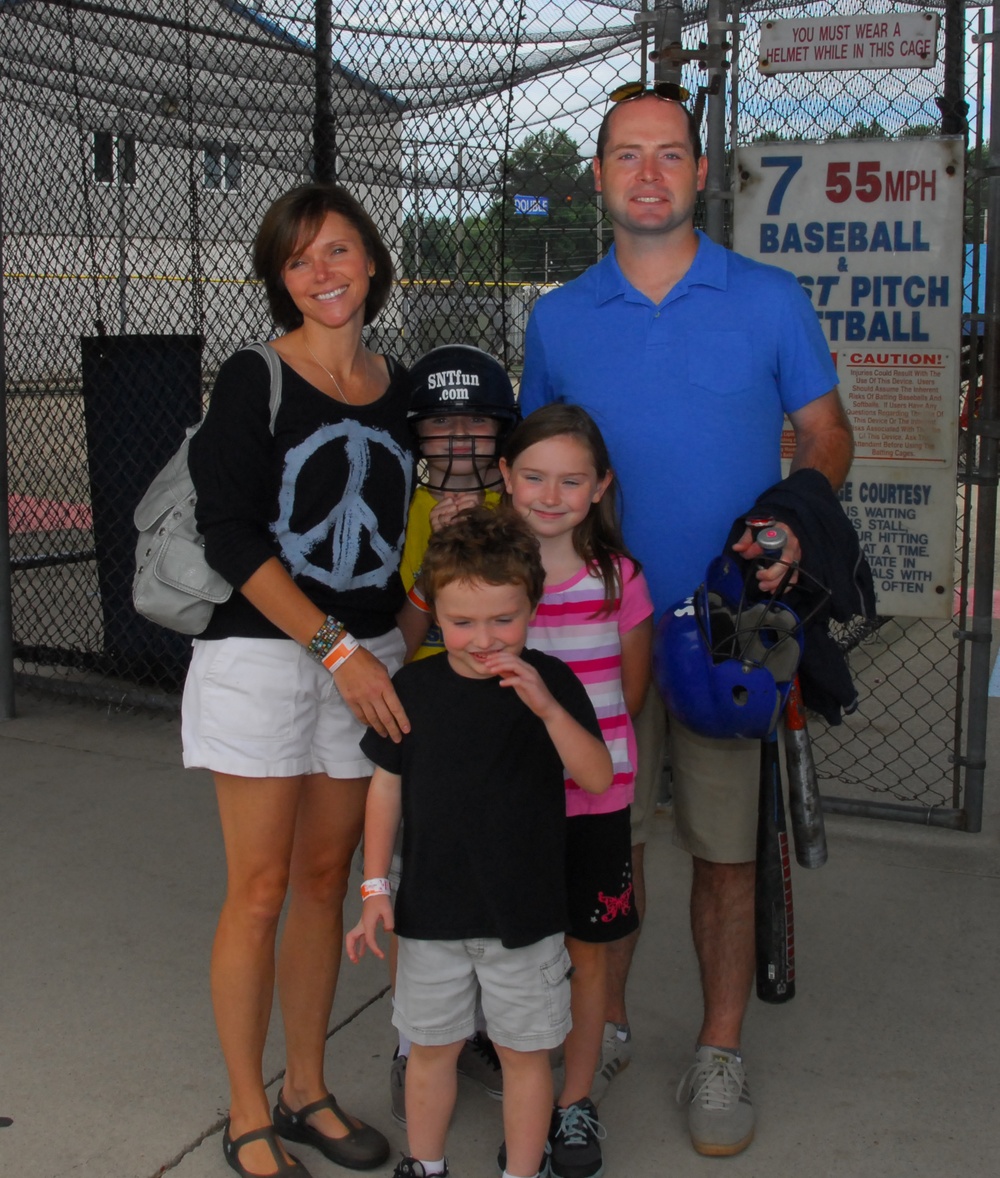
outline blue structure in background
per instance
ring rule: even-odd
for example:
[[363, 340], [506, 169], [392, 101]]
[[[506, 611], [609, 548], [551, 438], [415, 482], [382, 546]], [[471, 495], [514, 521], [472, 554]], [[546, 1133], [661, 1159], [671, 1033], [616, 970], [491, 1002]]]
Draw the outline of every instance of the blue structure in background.
[[[985, 307], [986, 284], [986, 259], [987, 247], [985, 243], [976, 244], [965, 244], [965, 263], [963, 279], [963, 335], [973, 334], [973, 326], [977, 335], [984, 335], [984, 323], [980, 321], [974, 325], [970, 324], [969, 319], [974, 311], [980, 315]], [[974, 261], [978, 267], [978, 280], [976, 284], [976, 299], [972, 298], [973, 287]]]

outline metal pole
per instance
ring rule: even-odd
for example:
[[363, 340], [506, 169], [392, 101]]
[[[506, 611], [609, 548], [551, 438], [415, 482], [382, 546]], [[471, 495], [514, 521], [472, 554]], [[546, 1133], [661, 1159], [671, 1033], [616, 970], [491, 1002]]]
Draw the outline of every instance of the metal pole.
[[[972, 480], [978, 491], [974, 569], [974, 596], [970, 630], [965, 633], [970, 640], [968, 737], [964, 756], [966, 829], [972, 832], [981, 831], [986, 754], [988, 697], [992, 650], [992, 605], [996, 548], [998, 452], [1000, 437], [1000, 396], [997, 385], [1000, 376], [1000, 245], [991, 234], [987, 244], [982, 399], [977, 417], [970, 425], [979, 436], [978, 461]], [[988, 171], [987, 226], [1000, 225], [1000, 105], [991, 103]], [[1000, 41], [992, 40], [991, 95], [1000, 94]], [[993, 38], [1000, 32], [1000, 0], [993, 0]]]
[[[125, 132], [119, 129], [115, 134], [112, 146], [112, 156], [113, 178], [117, 186], [118, 256], [119, 328], [119, 333], [123, 336], [127, 334], [127, 297], [129, 278], [127, 259], [127, 219], [126, 196], [123, 161], [123, 144]], [[118, 127], [124, 126], [123, 120], [119, 119]]]
[[821, 800], [823, 813], [855, 817], [881, 819], [955, 830], [966, 829], [964, 811], [948, 807], [926, 807], [913, 804], [864, 801], [824, 795]]
[[15, 716], [14, 688], [11, 561], [8, 502], [8, 486], [6, 410], [7, 392], [5, 359], [6, 349], [4, 310], [4, 274], [3, 243], [4, 239], [2, 179], [0, 179], [0, 436], [5, 442], [0, 459], [0, 719], [9, 719]]
[[655, 30], [655, 46], [657, 57], [654, 67], [654, 80], [677, 83], [681, 82], [681, 65], [672, 63], [669, 59], [669, 55], [664, 55], [663, 50], [672, 45], [680, 45], [683, 25], [683, 0], [655, 0], [654, 9], [657, 15]]
[[313, 130], [313, 159], [315, 180], [323, 182], [336, 182], [336, 129], [332, 111], [332, 72], [333, 56], [332, 33], [332, 0], [315, 0], [315, 100]]
[[[726, 73], [720, 61], [709, 68], [709, 79], [718, 79], [717, 92], [710, 91], [708, 98], [706, 148], [708, 167], [706, 186], [706, 217], [705, 228], [708, 238], [719, 244], [725, 244], [726, 202], [730, 195], [727, 179], [726, 156]], [[722, 47], [728, 30], [727, 13], [727, 0], [708, 0], [707, 9], [708, 45]]]
[[740, 76], [739, 72], [740, 50], [740, 37], [742, 30], [742, 23], [740, 19], [740, 0], [732, 0], [730, 18], [732, 23], [730, 85], [730, 101], [729, 142], [734, 160], [739, 140], [739, 94]]
[[965, 22], [965, 0], [946, 0], [943, 61], [944, 70], [942, 95], [936, 99], [941, 115], [941, 130], [944, 135], [966, 134], [968, 105], [964, 98]]
[[463, 144], [459, 144], [457, 148], [457, 180], [456, 203], [455, 256], [456, 282], [460, 284], [463, 280], [464, 258], [463, 246], [464, 242], [464, 168]]
[[421, 220], [422, 215], [420, 179], [418, 173], [419, 164], [418, 153], [418, 146], [414, 144], [413, 153], [414, 219], [413, 246], [413, 276], [415, 280], [419, 280], [421, 276], [422, 263], [421, 252], [421, 233], [422, 229]]

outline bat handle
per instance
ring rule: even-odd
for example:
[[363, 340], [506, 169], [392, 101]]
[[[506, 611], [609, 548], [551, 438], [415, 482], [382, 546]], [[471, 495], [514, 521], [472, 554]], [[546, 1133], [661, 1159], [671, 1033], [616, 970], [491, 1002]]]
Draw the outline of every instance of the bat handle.
[[771, 522], [767, 526], [760, 529], [755, 536], [757, 542], [763, 550], [764, 556], [768, 558], [768, 563], [773, 563], [781, 560], [783, 551], [788, 541], [787, 532], [775, 523]]
[[[791, 824], [797, 863], [806, 868], [815, 869], [826, 863], [828, 854], [821, 800], [798, 676], [797, 673], [792, 682], [786, 704], [784, 737], [788, 775], [788, 793]], [[787, 541], [787, 532], [773, 520], [753, 522], [761, 527], [755, 538], [771, 562], [780, 560]], [[790, 567], [776, 592], [782, 592], [791, 572]]]
[[[764, 552], [760, 562], [765, 568], [782, 561], [784, 549], [789, 541], [786, 530], [771, 519], [757, 533], [755, 539]], [[796, 564], [786, 564], [784, 573], [777, 587], [773, 592], [773, 598], [779, 598], [783, 594], [796, 570]]]

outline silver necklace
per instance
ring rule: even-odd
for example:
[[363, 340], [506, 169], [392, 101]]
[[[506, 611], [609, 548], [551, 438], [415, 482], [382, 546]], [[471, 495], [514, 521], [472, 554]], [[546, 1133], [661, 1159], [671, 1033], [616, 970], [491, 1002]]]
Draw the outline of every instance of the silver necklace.
[[[321, 369], [329, 377], [342, 401], [346, 404], [352, 404], [345, 395], [335, 376], [318, 359], [308, 343], [303, 337], [303, 341], [307, 350], [314, 361]], [[364, 351], [365, 382], [367, 387], [368, 373], [367, 351]]]

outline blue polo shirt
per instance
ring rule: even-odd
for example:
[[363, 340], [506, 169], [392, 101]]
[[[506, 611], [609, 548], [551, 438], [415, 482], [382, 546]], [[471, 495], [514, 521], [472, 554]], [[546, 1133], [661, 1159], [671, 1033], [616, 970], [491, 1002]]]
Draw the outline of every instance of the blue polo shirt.
[[524, 415], [553, 400], [579, 404], [592, 415], [606, 439], [620, 487], [623, 528], [627, 544], [644, 566], [658, 616], [702, 582], [708, 561], [721, 552], [733, 519], [751, 508], [758, 494], [780, 479], [780, 438], [784, 417], [836, 387], [838, 381], [828, 345], [810, 302], [792, 274], [723, 249], [698, 232], [698, 250], [690, 269], [658, 305], [630, 285], [619, 268], [614, 250], [577, 279], [539, 299], [529, 320], [520, 401]]

